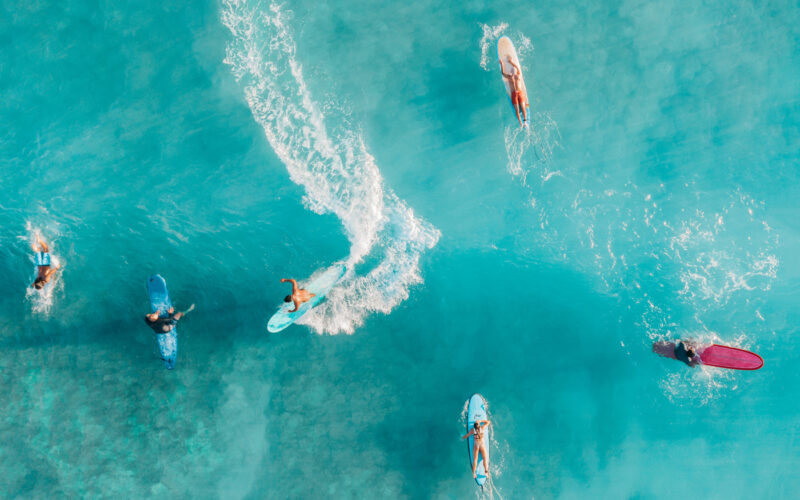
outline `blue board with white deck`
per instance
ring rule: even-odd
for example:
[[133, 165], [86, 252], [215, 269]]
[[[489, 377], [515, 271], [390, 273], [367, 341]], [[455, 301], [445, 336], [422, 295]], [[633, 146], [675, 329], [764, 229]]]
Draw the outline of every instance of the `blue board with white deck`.
[[347, 269], [344, 264], [336, 264], [324, 272], [318, 277], [313, 280], [307, 285], [301, 286], [316, 295], [310, 300], [300, 305], [299, 309], [294, 312], [288, 312], [295, 308], [292, 302], [282, 304], [268, 322], [268, 331], [272, 333], [277, 333], [291, 325], [325, 298], [326, 294], [343, 278], [346, 273]]
[[[488, 420], [487, 403], [481, 395], [476, 393], [469, 399], [467, 414], [467, 433], [471, 430], [476, 420]], [[482, 486], [486, 483], [487, 477], [486, 471], [484, 464], [483, 456], [481, 455], [478, 460], [477, 466], [475, 470], [477, 477], [475, 479], [478, 485]], [[468, 437], [469, 461], [470, 471], [472, 466], [473, 458], [474, 436]], [[488, 448], [489, 436], [491, 431], [489, 427], [486, 427], [485, 430], [487, 442], [486, 451], [489, 452]]]

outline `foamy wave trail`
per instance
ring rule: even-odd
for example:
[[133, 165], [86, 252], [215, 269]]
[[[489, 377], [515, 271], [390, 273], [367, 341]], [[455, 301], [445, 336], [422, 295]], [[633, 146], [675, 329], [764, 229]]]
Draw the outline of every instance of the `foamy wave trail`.
[[480, 66], [486, 71], [490, 71], [490, 65], [489, 50], [493, 47], [492, 42], [496, 41], [505, 31], [508, 27], [508, 23], [500, 23], [499, 25], [493, 26], [486, 24], [478, 23], [482, 30], [482, 36], [479, 42], [481, 51]]
[[259, 3], [246, 0], [223, 0], [222, 20], [233, 36], [226, 49], [225, 63], [229, 65], [238, 81], [243, 82], [246, 99], [256, 121], [261, 125], [270, 144], [286, 167], [292, 181], [305, 188], [304, 204], [316, 213], [333, 213], [340, 219], [351, 245], [347, 263], [350, 270], [369, 255], [376, 265], [362, 277], [349, 273], [345, 282], [329, 294], [327, 300], [304, 317], [301, 322], [322, 333], [352, 332], [372, 312], [387, 313], [408, 297], [409, 287], [422, 281], [419, 271], [419, 259], [422, 253], [436, 244], [440, 235], [437, 229], [415, 216], [412, 210], [390, 190], [385, 187], [379, 170], [358, 133], [347, 126], [329, 129], [325, 122], [332, 119], [323, 113], [313, 100], [304, 79], [288, 23], [292, 14], [273, 3], [264, 11]]

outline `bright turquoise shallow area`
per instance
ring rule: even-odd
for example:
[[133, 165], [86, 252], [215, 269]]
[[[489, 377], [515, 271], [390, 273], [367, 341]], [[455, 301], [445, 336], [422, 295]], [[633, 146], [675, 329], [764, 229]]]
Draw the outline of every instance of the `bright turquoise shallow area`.
[[[465, 402], [475, 391], [485, 396], [494, 425], [492, 456], [494, 498], [797, 498], [800, 493], [798, 336], [800, 147], [800, 10], [795, 2], [612, 2], [585, 7], [569, 2], [451, 2], [286, 2], [231, 1], [217, 2], [3, 2], [0, 18], [0, 272], [6, 283], [0, 298], [0, 496], [7, 498], [481, 498], [471, 477], [463, 435]], [[279, 277], [307, 278], [339, 261], [354, 270], [320, 307], [280, 334], [267, 334], [266, 323], [288, 288]], [[766, 366], [755, 373], [690, 368], [651, 353], [652, 342], [678, 338], [743, 347], [761, 354]], [[198, 307], [181, 322], [177, 368], [166, 371], [142, 316], [148, 309], [144, 280], [152, 273], [164, 275], [177, 308]], [[532, 107], [531, 131], [518, 132], [497, 72], [494, 46], [500, 35], [510, 36], [520, 53]], [[49, 300], [25, 292], [33, 277], [30, 242], [37, 231], [49, 240], [64, 269]]]

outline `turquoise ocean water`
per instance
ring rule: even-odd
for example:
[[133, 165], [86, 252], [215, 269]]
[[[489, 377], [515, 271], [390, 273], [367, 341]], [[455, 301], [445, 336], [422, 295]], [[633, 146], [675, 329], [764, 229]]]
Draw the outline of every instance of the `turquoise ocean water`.
[[[6, 498], [689, 498], [796, 498], [800, 495], [798, 398], [800, 240], [797, 226], [800, 171], [800, 10], [795, 2], [610, 2], [579, 6], [571, 2], [336, 2], [229, 0], [218, 2], [3, 2], [0, 18], [0, 228], [0, 268], [6, 287], [0, 298], [0, 497]], [[268, 335], [265, 324], [287, 290], [281, 277], [305, 278], [343, 261], [354, 270], [323, 304], [285, 332]], [[689, 338], [754, 349], [766, 364], [756, 373], [690, 368], [651, 353], [654, 340]], [[198, 306], [180, 325], [177, 368], [164, 370], [153, 335], [140, 318], [148, 306], [144, 279], [156, 271], [165, 277], [177, 307]], [[485, 395], [494, 424], [492, 489], [480, 493], [472, 480], [464, 441], [464, 404], [474, 391]], [[531, 131], [518, 132], [496, 70], [495, 42], [509, 35], [520, 53], [532, 107]], [[47, 239], [64, 270], [47, 298], [25, 292], [34, 276], [30, 244], [37, 231]]]

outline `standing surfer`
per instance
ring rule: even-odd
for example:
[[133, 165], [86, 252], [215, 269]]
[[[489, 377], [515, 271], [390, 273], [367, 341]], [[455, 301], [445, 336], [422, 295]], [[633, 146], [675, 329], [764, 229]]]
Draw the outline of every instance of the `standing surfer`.
[[55, 267], [51, 267], [51, 258], [48, 245], [37, 235], [37, 243], [32, 245], [32, 248], [34, 252], [34, 260], [37, 267], [37, 277], [31, 286], [40, 291], [52, 278], [60, 266], [56, 263]]
[[491, 424], [489, 420], [476, 420], [468, 433], [462, 437], [462, 440], [474, 435], [473, 451], [472, 455], [473, 459], [472, 466], [473, 478], [477, 478], [476, 470], [478, 462], [479, 453], [483, 455], [484, 469], [488, 478], [489, 476], [489, 460], [487, 451], [488, 439], [487, 427]]
[[[517, 117], [520, 123], [521, 127], [524, 127], [524, 123], [527, 122], [527, 115], [525, 99], [522, 92], [520, 80], [521, 76], [521, 68], [515, 63], [510, 55], [507, 58], [507, 62], [511, 65], [509, 74], [504, 71], [503, 61], [499, 59], [502, 74], [504, 78], [508, 80], [511, 92], [511, 101], [515, 109]], [[520, 109], [522, 113], [522, 118], [520, 115]]]
[[292, 283], [292, 293], [286, 296], [284, 300], [285, 303], [294, 302], [295, 309], [287, 312], [298, 312], [300, 304], [307, 302], [312, 298], [316, 296], [314, 293], [310, 293], [308, 290], [299, 288], [295, 279], [280, 279], [281, 283], [288, 282]]

